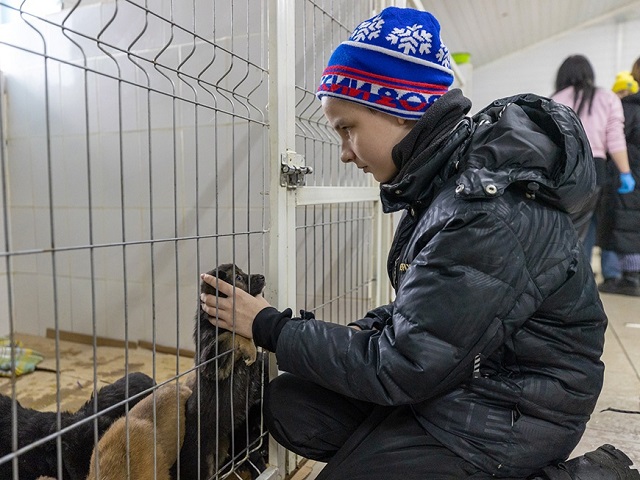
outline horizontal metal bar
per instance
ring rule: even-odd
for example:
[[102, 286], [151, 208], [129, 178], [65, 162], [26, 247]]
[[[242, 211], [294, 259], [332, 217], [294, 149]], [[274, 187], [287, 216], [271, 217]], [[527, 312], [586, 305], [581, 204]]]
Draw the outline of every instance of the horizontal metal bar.
[[313, 223], [308, 224], [296, 225], [295, 229], [298, 231], [310, 229], [319, 228], [324, 226], [339, 225], [351, 225], [358, 222], [363, 222], [369, 220], [373, 220], [374, 216], [372, 215], [368, 215], [366, 216], [349, 218], [347, 219], [333, 221], [319, 222], [314, 221]]
[[231, 238], [239, 236], [255, 235], [257, 234], [262, 235], [267, 234], [269, 230], [261, 229], [263, 230], [245, 231], [237, 231], [229, 233], [217, 234], [203, 234], [186, 236], [155, 239], [138, 240], [96, 244], [75, 245], [62, 247], [50, 248], [43, 248], [23, 250], [7, 251], [0, 251], [0, 258], [17, 256], [22, 255], [30, 255], [57, 252], [67, 252], [71, 251], [129, 246], [138, 245], [147, 245], [174, 242], [179, 242], [191, 240]]
[[258, 476], [256, 480], [268, 480], [277, 478], [278, 471], [276, 467], [272, 466], [273, 467], [269, 467]]
[[379, 187], [375, 186], [369, 187], [344, 187], [322, 186], [307, 186], [296, 189], [296, 206], [328, 204], [339, 203], [350, 203], [372, 201], [379, 201], [380, 197], [380, 192]]
[[[58, 62], [62, 64], [70, 66], [129, 85], [142, 88], [148, 91], [185, 102], [203, 108], [228, 115], [232, 117], [250, 122], [263, 126], [269, 125], [265, 121], [261, 121], [227, 110], [218, 107], [205, 104], [196, 100], [169, 93], [150, 86], [128, 80], [117, 75], [110, 74], [91, 68], [60, 58], [51, 56], [38, 51], [5, 41], [0, 41], [0, 45], [15, 48], [21, 51], [39, 56], [46, 59]], [[156, 64], [166, 70], [198, 82], [201, 86], [204, 84], [215, 89], [219, 92], [223, 91], [228, 94], [244, 99], [248, 101], [249, 99], [233, 92], [180, 71], [166, 66], [167, 65]], [[152, 60], [137, 56], [132, 53], [128, 53], [127, 57], [134, 57], [140, 60], [153, 64]], [[125, 54], [126, 51], [101, 42], [101, 44], [106, 45]], [[144, 69], [136, 64], [139, 68]]]

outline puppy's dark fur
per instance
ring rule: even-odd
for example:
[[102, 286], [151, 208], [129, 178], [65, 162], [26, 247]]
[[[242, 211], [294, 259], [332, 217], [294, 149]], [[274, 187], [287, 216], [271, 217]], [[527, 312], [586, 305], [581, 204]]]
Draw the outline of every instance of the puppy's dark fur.
[[[64, 480], [85, 480], [89, 470], [90, 459], [94, 445], [94, 421], [88, 421], [61, 436], [62, 450], [62, 471]], [[57, 414], [53, 412], [43, 412], [23, 407], [17, 402], [17, 419], [18, 447], [22, 448], [58, 431], [57, 424]], [[33, 480], [41, 476], [57, 477], [57, 453], [56, 440], [53, 439], [20, 455], [18, 459], [20, 480]], [[12, 453], [12, 400], [8, 396], [0, 395], [0, 457]], [[125, 394], [126, 376], [111, 384], [103, 387], [96, 394], [99, 412], [126, 399]], [[62, 429], [94, 414], [94, 394], [76, 413], [61, 412], [61, 423]], [[145, 374], [137, 372], [128, 375], [130, 397], [150, 388], [154, 385], [153, 380]], [[125, 414], [125, 406], [123, 405], [102, 413], [97, 420], [99, 438], [115, 420]], [[0, 479], [14, 479], [12, 460], [0, 465]], [[128, 402], [130, 409], [143, 398], [142, 396]]]
[[[177, 472], [177, 462], [172, 469], [172, 478], [186, 480], [206, 479], [211, 477], [220, 469], [224, 470], [224, 465], [231, 455], [237, 455], [246, 447], [247, 439], [255, 451], [260, 445], [259, 441], [262, 385], [267, 374], [266, 355], [258, 354], [252, 341], [212, 325], [207, 314], [199, 307], [195, 320], [194, 343], [198, 346], [195, 363], [199, 365], [200, 383], [196, 379], [191, 387], [193, 393], [186, 403], [186, 435], [179, 459], [179, 476]], [[255, 274], [249, 275], [233, 264], [223, 264], [208, 273], [250, 293], [254, 296], [261, 294], [265, 285], [265, 276]], [[261, 470], [267, 468], [261, 455], [254, 454], [250, 460]], [[202, 281], [200, 292], [215, 295], [217, 290]], [[250, 415], [249, 421], [259, 425], [247, 424], [247, 411], [251, 408], [260, 413]], [[252, 478], [260, 474], [253, 469]], [[198, 419], [200, 423], [200, 434], [198, 437]], [[198, 478], [198, 464], [201, 468]], [[198, 463], [198, 450], [201, 454]]]

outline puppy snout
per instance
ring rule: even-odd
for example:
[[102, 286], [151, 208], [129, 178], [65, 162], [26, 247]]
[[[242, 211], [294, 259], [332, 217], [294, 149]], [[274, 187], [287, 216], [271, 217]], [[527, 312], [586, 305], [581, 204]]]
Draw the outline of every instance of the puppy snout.
[[265, 279], [264, 275], [260, 274], [254, 274], [250, 276], [250, 289], [249, 293], [254, 296], [261, 294], [265, 286]]

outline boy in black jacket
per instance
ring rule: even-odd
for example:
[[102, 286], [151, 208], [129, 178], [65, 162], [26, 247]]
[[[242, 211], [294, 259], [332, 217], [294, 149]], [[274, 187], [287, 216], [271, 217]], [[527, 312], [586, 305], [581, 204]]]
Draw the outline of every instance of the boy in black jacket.
[[[203, 308], [217, 325], [253, 339], [256, 344], [274, 352], [283, 373], [270, 383], [265, 400], [265, 416], [271, 435], [285, 447], [305, 457], [329, 463], [318, 479], [409, 480], [469, 478], [525, 478], [566, 459], [579, 441], [601, 390], [604, 367], [600, 360], [607, 320], [600, 302], [589, 262], [581, 247], [569, 215], [583, 207], [593, 191], [595, 179], [589, 145], [579, 121], [570, 109], [532, 94], [498, 100], [472, 118], [466, 116], [472, 104], [457, 90], [448, 91], [453, 79], [448, 50], [440, 38], [440, 25], [429, 12], [390, 7], [360, 24], [333, 53], [316, 92], [328, 121], [341, 137], [341, 160], [372, 174], [381, 185], [381, 200], [384, 212], [405, 211], [389, 255], [388, 274], [397, 295], [393, 303], [376, 308], [347, 327], [308, 318], [293, 318], [290, 308], [280, 313], [261, 297], [251, 297], [221, 282], [217, 288], [229, 298], [202, 297]], [[617, 462], [618, 450], [598, 452]], [[582, 459], [573, 466], [590, 469], [591, 460]], [[621, 471], [631, 472], [622, 458]], [[215, 283], [215, 279], [204, 274], [203, 281]], [[552, 474], [565, 471], [549, 467]]]

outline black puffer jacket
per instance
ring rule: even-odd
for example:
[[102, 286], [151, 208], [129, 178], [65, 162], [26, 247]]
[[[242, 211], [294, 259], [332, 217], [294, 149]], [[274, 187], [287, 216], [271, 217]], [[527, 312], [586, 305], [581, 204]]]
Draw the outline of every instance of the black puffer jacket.
[[604, 249], [611, 250], [625, 254], [631, 254], [640, 253], [640, 93], [623, 97], [622, 102], [625, 118], [625, 134], [631, 171], [636, 181], [635, 191], [625, 194], [616, 193], [619, 186], [619, 172], [611, 162], [606, 162], [610, 165], [609, 172], [609, 180], [604, 189], [604, 196], [598, 214], [598, 244]]
[[[524, 476], [553, 461], [566, 458], [580, 439], [601, 390], [604, 368], [601, 359], [606, 321], [589, 264], [567, 214], [580, 208], [591, 194], [595, 179], [588, 143], [577, 118], [567, 107], [530, 94], [497, 101], [471, 119], [463, 116], [467, 100], [455, 89], [437, 101], [393, 153], [401, 173], [390, 183], [382, 186], [381, 198], [386, 211], [408, 210], [399, 226], [389, 259], [390, 275], [398, 296], [392, 304], [373, 310], [358, 325], [378, 328], [360, 332], [313, 320], [289, 321], [280, 332], [276, 353], [280, 367], [346, 395], [386, 405], [411, 404], [418, 419], [430, 433], [455, 452], [483, 470], [497, 476]], [[443, 131], [442, 124], [457, 125]]]

